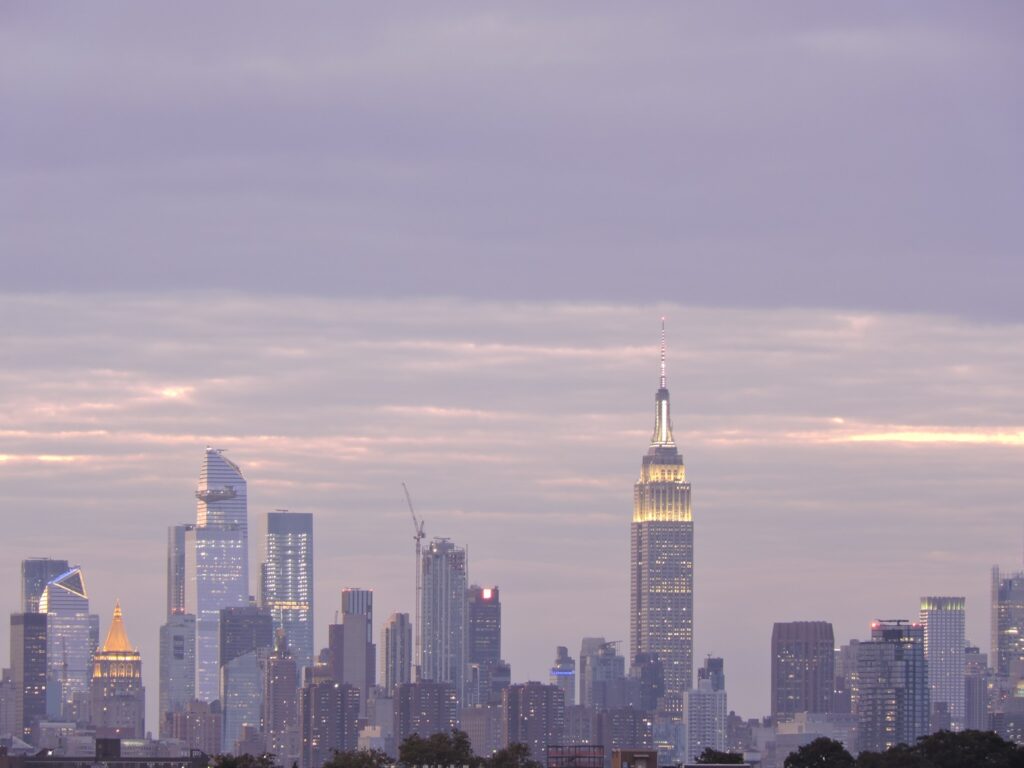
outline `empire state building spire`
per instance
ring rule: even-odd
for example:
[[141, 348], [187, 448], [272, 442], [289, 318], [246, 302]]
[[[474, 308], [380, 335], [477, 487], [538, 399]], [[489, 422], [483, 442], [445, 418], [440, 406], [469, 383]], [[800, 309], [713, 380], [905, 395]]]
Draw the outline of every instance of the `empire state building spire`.
[[666, 347], [665, 320], [663, 316], [661, 330], [660, 386], [656, 394], [656, 405], [655, 426], [651, 442], [651, 447], [675, 447], [673, 439], [670, 412], [670, 399], [666, 381]]

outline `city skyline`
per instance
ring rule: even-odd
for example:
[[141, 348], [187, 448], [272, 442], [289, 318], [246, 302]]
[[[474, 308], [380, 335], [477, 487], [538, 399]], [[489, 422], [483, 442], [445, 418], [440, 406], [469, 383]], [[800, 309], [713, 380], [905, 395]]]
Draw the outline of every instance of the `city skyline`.
[[[911, 583], [922, 583], [908, 581], [906, 593], [901, 600], [895, 599], [900, 593], [893, 595], [880, 590], [875, 594], [867, 595], [864, 601], [868, 606], [859, 615], [845, 618], [832, 608], [823, 608], [813, 611], [809, 608], [795, 616], [788, 614], [788, 609], [782, 607], [763, 624], [763, 637], [758, 636], [758, 625], [753, 625], [750, 641], [746, 646], [729, 646], [736, 641], [722, 628], [721, 617], [702, 609], [698, 595], [697, 611], [698, 625], [704, 615], [709, 623], [708, 629], [698, 631], [696, 641], [697, 659], [707, 652], [713, 652], [726, 658], [734, 672], [731, 678], [734, 682], [734, 690], [729, 692], [731, 705], [743, 714], [752, 713], [767, 707], [767, 666], [762, 660], [764, 656], [772, 621], [814, 618], [832, 621], [837, 626], [836, 643], [844, 642], [851, 637], [863, 637], [865, 628], [870, 620], [884, 614], [908, 617], [913, 617], [916, 611], [916, 592], [923, 594], [940, 591], [967, 594], [968, 639], [987, 650], [985, 638], [988, 634], [986, 609], [988, 569], [997, 560], [1004, 569], [1011, 570], [1017, 567], [1013, 559], [1018, 550], [1012, 542], [1000, 541], [1004, 546], [1005, 556], [992, 557], [987, 554], [980, 556], [979, 561], [981, 574], [965, 571], [959, 571], [952, 575], [945, 575], [944, 586], [934, 573], [926, 588], [911, 587]], [[563, 631], [551, 631], [550, 637], [535, 640], [532, 647], [516, 639], [516, 633], [524, 631], [516, 626], [522, 624], [523, 618], [516, 618], [516, 608], [531, 600], [529, 584], [536, 577], [511, 565], [501, 565], [498, 554], [502, 548], [499, 544], [487, 544], [487, 539], [480, 539], [480, 530], [473, 522], [473, 517], [460, 514], [454, 517], [438, 509], [436, 500], [428, 497], [418, 504], [426, 510], [423, 515], [427, 522], [427, 536], [446, 535], [462, 538], [458, 530], [476, 531], [471, 533], [469, 543], [474, 554], [474, 562], [483, 564], [474, 565], [472, 578], [501, 585], [506, 609], [511, 611], [505, 622], [509, 635], [506, 641], [515, 680], [537, 679], [546, 680], [551, 655], [555, 645], [563, 644], [572, 649], [578, 645], [578, 636], [602, 634], [611, 638], [620, 638], [624, 636], [625, 616], [619, 617], [603, 611], [588, 611], [585, 602], [579, 601], [579, 593], [569, 592], [567, 599], [575, 600], [580, 607], [578, 612], [574, 611], [565, 618], [567, 628]], [[411, 593], [409, 572], [412, 561], [411, 547], [406, 551], [403, 544], [409, 538], [407, 512], [400, 504], [403, 500], [398, 486], [397, 504], [384, 505], [385, 515], [376, 521], [378, 525], [387, 525], [392, 534], [381, 542], [381, 552], [385, 559], [379, 562], [384, 563], [378, 582], [374, 584], [382, 611], [386, 613], [394, 610], [411, 608]], [[641, 449], [649, 438], [642, 426], [649, 418], [649, 413], [643, 406], [643, 401], [647, 399], [642, 393], [646, 391], [649, 398], [651, 379], [656, 377], [657, 346], [639, 346], [634, 347], [622, 346], [627, 355], [617, 364], [619, 369], [627, 372], [626, 382], [630, 382], [630, 411], [624, 412], [620, 421], [620, 435], [613, 440], [616, 449], [615, 455], [621, 458], [628, 448], [631, 458], [624, 460], [627, 465], [634, 463], [636, 452]], [[358, 561], [352, 562], [349, 570], [338, 570], [338, 563], [334, 564], [334, 572], [339, 574], [336, 580], [331, 578], [331, 566], [324, 577], [321, 563], [324, 559], [323, 540], [331, 536], [331, 521], [336, 520], [349, 524], [355, 521], [344, 515], [342, 509], [332, 515], [318, 502], [301, 507], [292, 500], [287, 503], [294, 510], [314, 508], [318, 520], [325, 513], [326, 530], [321, 532], [316, 556], [317, 560], [318, 577], [315, 591], [320, 593], [318, 602], [322, 606], [327, 606], [328, 614], [332, 612], [329, 607], [336, 605], [337, 598], [332, 592], [340, 585], [346, 583], [369, 583], [366, 568], [358, 566]], [[688, 409], [685, 419], [698, 421], [693, 430], [684, 429], [682, 433], [687, 445], [694, 445], [689, 450], [689, 463], [699, 457], [698, 464], [711, 471], [712, 488], [703, 489], [703, 470], [702, 481], [701, 509], [706, 495], [712, 510], [720, 508], [722, 488], [715, 488], [714, 473], [721, 472], [707, 458], [723, 451], [721, 444], [722, 437], [707, 433], [707, 416], [701, 416]], [[735, 539], [735, 532], [726, 536], [721, 526], [723, 521], [715, 518], [713, 511], [698, 530], [698, 539], [702, 546], [709, 547], [708, 560], [697, 557], [698, 584], [707, 582], [699, 576], [702, 568], [714, 563]], [[265, 488], [273, 488], [274, 464], [262, 465], [252, 447], [246, 445], [245, 439], [229, 438], [225, 444], [231, 445], [227, 454], [241, 466], [247, 477], [256, 477]], [[999, 453], [1007, 452], [1013, 456], [1013, 447], [985, 446], [984, 442], [959, 444], [938, 442], [933, 446], [927, 443], [920, 447], [910, 447], [911, 452], [936, 456], [963, 454], [969, 459], [971, 455]], [[614, 354], [607, 351], [607, 344], [591, 347], [578, 347], [579, 352], [574, 352], [574, 368], [570, 370], [578, 375], [588, 373], [596, 365], [606, 366], [615, 359]], [[615, 513], [620, 523], [624, 514], [628, 517], [629, 506], [609, 511], [609, 519], [597, 518], [600, 530], [609, 532], [608, 542], [602, 545], [611, 557], [623, 557], [627, 554], [622, 546], [623, 531], [616, 523], [610, 524], [610, 515]], [[432, 415], [429, 411], [404, 409], [397, 412], [385, 410], [386, 418], [398, 418], [408, 424], [425, 420], [429, 423], [437, 418], [464, 420], [479, 424], [482, 416], [476, 413], [447, 415], [442, 409], [442, 416]], [[153, 632], [144, 629], [135, 633], [145, 657], [151, 659], [146, 668], [146, 676], [152, 676], [157, 665], [156, 660], [155, 637], [147, 637], [154, 634], [159, 622], [153, 624]], [[857, 327], [850, 318], [832, 317], [835, 337], [839, 339], [850, 337], [850, 343], [862, 344], [861, 338], [851, 328]], [[849, 453], [849, 448], [843, 448], [844, 443], [836, 443], [832, 448], [820, 438], [827, 438], [827, 430], [843, 430], [849, 428], [837, 424], [822, 428], [819, 436], [810, 435], [809, 440], [815, 440], [819, 451]], [[707, 310], [684, 310], [676, 308], [674, 312], [668, 309], [670, 328], [674, 328], [672, 317], [676, 316], [678, 325], [693, 327], [694, 322], [688, 322], [683, 318], [704, 315], [707, 328], [706, 316], [715, 314]], [[591, 423], [590, 434], [580, 436], [586, 439], [585, 453], [593, 451], [595, 455], [602, 455], [602, 441], [608, 441], [608, 437], [601, 428], [594, 432]], [[250, 538], [262, 542], [262, 533], [256, 530], [269, 507], [273, 509], [276, 505], [269, 503], [250, 509], [252, 534]], [[716, 337], [715, 333], [710, 333], [710, 338], [704, 342], [704, 348], [680, 350], [681, 366], [687, 366], [692, 360], [707, 356], [705, 348], [713, 344]], [[153, 406], [159, 408], [173, 407], [181, 410], [188, 410], [196, 406], [196, 395], [190, 393], [181, 403], [174, 398], [163, 398]], [[402, 474], [409, 480], [415, 494], [422, 495], [424, 489], [443, 489], [443, 484], [430, 484], [414, 471]], [[50, 556], [66, 555], [73, 560], [87, 562], [91, 566], [92, 560], [71, 552], [58, 552], [52, 549], [34, 549], [27, 552], [17, 552], [17, 556], [45, 555]], [[630, 310], [633, 324], [638, 326], [642, 323], [647, 326], [646, 340], [652, 336], [651, 327], [657, 317], [638, 309]], [[164, 561], [165, 556], [166, 528], [158, 534], [149, 533], [147, 540], [148, 546], [160, 548], [159, 560]], [[165, 608], [163, 596], [166, 588], [163, 583], [165, 572], [161, 565], [160, 573], [153, 573], [159, 598], [157, 609], [161, 614]], [[589, 495], [597, 493], [610, 499], [618, 498], [621, 504], [628, 505], [628, 499], [621, 499], [621, 489], [613, 493], [607, 490], [607, 485], [602, 484], [593, 492], [583, 491]], [[156, 530], [167, 523], [167, 502], [160, 497], [160, 512], [156, 518], [151, 518], [156, 524]], [[47, 471], [51, 465], [64, 472], [69, 470], [79, 471], [74, 461], [61, 465], [42, 461], [37, 465]], [[675, 402], [682, 398], [684, 402], [695, 397], [707, 398], [707, 393], [697, 392], [691, 387], [688, 391], [676, 392]], [[627, 341], [622, 331], [613, 331], [605, 324], [602, 328], [608, 335], [608, 341], [618, 343]], [[629, 468], [615, 466], [613, 470], [626, 478], [625, 488], [636, 478]], [[131, 607], [131, 616], [140, 616], [135, 621], [141, 622], [148, 607], [137, 602]], [[834, 585], [837, 590], [843, 579], [843, 573], [836, 571], [834, 580], [825, 580], [824, 587], [828, 588]], [[899, 443], [885, 451], [890, 457], [895, 450], [906, 455], [907, 447], [914, 443]], [[727, 453], [738, 451], [741, 456], [743, 441], [748, 438], [737, 439], [727, 447]], [[791, 453], [796, 447], [776, 438], [776, 449]], [[250, 546], [250, 561], [255, 564], [261, 561], [262, 553]], [[317, 626], [317, 647], [324, 645], [324, 626]], [[377, 540], [379, 529], [372, 527], [363, 535], [372, 537], [363, 541]], [[147, 679], [148, 694], [152, 697], [157, 687], [154, 678]], [[192, 451], [192, 474], [195, 466], [195, 445], [182, 446], [186, 453]], [[370, 498], [379, 499], [387, 493], [386, 485], [383, 492], [371, 489]], [[513, 362], [488, 363], [500, 372]], [[624, 586], [613, 581], [609, 588], [625, 595]], [[972, 578], [982, 586], [973, 590], [963, 585]], [[772, 441], [772, 436], [761, 434], [756, 440], [761, 444]], [[481, 351], [467, 350], [469, 357], [479, 354], [498, 354], [488, 352], [485, 347]], [[721, 591], [721, 580], [712, 580], [709, 589]], [[314, 483], [318, 481], [307, 472], [302, 478], [304, 483]], [[504, 431], [512, 428], [508, 422], [498, 420], [498, 427]], [[415, 353], [427, 363], [433, 353]], [[922, 554], [921, 565], [927, 567], [929, 559], [927, 551]], [[584, 550], [594, 543], [581, 540], [577, 545]], [[108, 557], [101, 565], [112, 567], [119, 565], [117, 561], [110, 562]], [[887, 447], [884, 441], [871, 445], [876, 450]], [[263, 451], [270, 445], [264, 438], [253, 443], [264, 445]], [[622, 315], [624, 310], [608, 313], [608, 318]], [[277, 451], [275, 462], [280, 462], [286, 455]], [[543, 550], [542, 542], [534, 543], [531, 539], [530, 547], [539, 547]], [[513, 348], [503, 354], [523, 354]], [[859, 442], [851, 440], [847, 445], [855, 449]], [[184, 478], [174, 478], [174, 483], [180, 487]], [[538, 467], [538, 474], [542, 476], [549, 471]], [[269, 474], [265, 479], [260, 475], [269, 467]], [[481, 522], [489, 519], [486, 513], [481, 513]], [[535, 445], [532, 441], [519, 443], [524, 446]], [[186, 501], [177, 499], [179, 510]], [[138, 529], [133, 529], [133, 536], [141, 535]], [[791, 338], [780, 331], [779, 338]], [[593, 315], [587, 320], [590, 325], [594, 324]], [[603, 503], [602, 509], [609, 509], [610, 504]], [[342, 459], [343, 463], [352, 463], [352, 459]], [[742, 674], [744, 667], [753, 671]], [[956, 354], [956, 346], [954, 342], [952, 354]], [[349, 541], [353, 531], [349, 525]], [[542, 347], [529, 354], [538, 354]], [[741, 570], [738, 575], [741, 579], [745, 571]], [[78, 439], [91, 440], [88, 435]], [[272, 494], [263, 496], [271, 501]], [[125, 595], [119, 595], [126, 605]], [[126, 559], [130, 559], [130, 553], [125, 552]], [[18, 597], [15, 593], [11, 598], [16, 601]], [[223, 444], [216, 440], [212, 440], [213, 444]], [[317, 445], [323, 446], [322, 437]], [[573, 560], [569, 564], [574, 565], [579, 561]], [[103, 599], [109, 597], [104, 590]], [[328, 593], [328, 597], [323, 597], [323, 591]], [[342, 557], [343, 562], [352, 558]], [[390, 600], [383, 602], [390, 593]], [[883, 318], [874, 322], [886, 322]], [[174, 446], [182, 441], [174, 440]], [[594, 575], [588, 572], [587, 579]], [[635, 384], [637, 391], [631, 391]], [[564, 370], [558, 374], [565, 376]], [[250, 590], [256, 585], [250, 584]], [[319, 623], [326, 623], [326, 618]], [[287, 493], [293, 498], [292, 492]]]

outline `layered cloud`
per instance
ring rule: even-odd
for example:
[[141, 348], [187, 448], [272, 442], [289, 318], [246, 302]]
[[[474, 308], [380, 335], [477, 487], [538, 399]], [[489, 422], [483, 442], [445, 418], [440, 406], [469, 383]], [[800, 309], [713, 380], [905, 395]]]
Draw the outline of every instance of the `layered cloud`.
[[1024, 443], [1022, 326], [984, 324], [951, 317], [799, 310], [743, 310], [576, 303], [510, 303], [447, 299], [352, 301], [215, 293], [140, 295], [4, 296], [0, 418], [0, 492], [9, 515], [0, 572], [8, 610], [16, 609], [17, 562], [26, 556], [53, 555], [83, 563], [100, 614], [119, 596], [152, 677], [163, 608], [165, 527], [194, 517], [194, 489], [203, 446], [224, 447], [248, 476], [255, 559], [263, 513], [278, 508], [312, 511], [316, 518], [318, 634], [322, 637], [346, 584], [376, 588], [378, 615], [412, 608], [412, 535], [400, 483], [407, 482], [429, 533], [469, 544], [473, 580], [501, 585], [505, 612], [505, 652], [518, 679], [543, 678], [556, 644], [576, 647], [583, 634], [625, 639], [628, 538], [632, 485], [652, 428], [659, 316], [667, 315], [674, 425], [694, 487], [697, 546], [697, 649], [725, 655], [733, 705], [753, 717], [767, 707], [767, 645], [773, 620], [831, 619], [840, 638], [862, 635], [872, 617], [914, 615], [917, 597], [930, 592], [968, 595], [970, 638], [987, 645], [986, 572], [993, 563], [1020, 564], [1020, 465]]

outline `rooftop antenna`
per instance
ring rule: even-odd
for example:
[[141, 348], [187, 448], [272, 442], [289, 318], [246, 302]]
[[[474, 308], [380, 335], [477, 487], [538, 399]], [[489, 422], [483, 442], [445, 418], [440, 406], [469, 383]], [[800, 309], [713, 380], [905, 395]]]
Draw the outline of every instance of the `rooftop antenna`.
[[419, 680], [422, 661], [422, 643], [420, 610], [422, 593], [421, 577], [421, 542], [425, 538], [424, 523], [417, 518], [406, 483], [402, 481], [402, 486], [414, 526], [415, 554], [415, 603], [414, 607], [415, 615], [415, 650], [416, 680]]
[[660, 366], [660, 388], [666, 388], [666, 341], [665, 318], [663, 315], [661, 321], [661, 343]]

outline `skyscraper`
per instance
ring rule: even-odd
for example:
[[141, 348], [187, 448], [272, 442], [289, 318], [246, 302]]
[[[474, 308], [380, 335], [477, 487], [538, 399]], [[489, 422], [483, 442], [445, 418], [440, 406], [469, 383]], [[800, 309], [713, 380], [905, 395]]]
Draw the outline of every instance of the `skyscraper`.
[[302, 768], [319, 768], [329, 761], [335, 751], [353, 751], [358, 747], [359, 691], [353, 686], [330, 680], [322, 680], [307, 684], [301, 691], [301, 710]]
[[411, 682], [412, 652], [412, 626], [408, 613], [393, 613], [381, 629], [381, 664], [380, 681], [388, 697], [393, 697], [397, 686], [401, 684]]
[[522, 743], [529, 747], [533, 759], [539, 762], [546, 760], [548, 746], [563, 744], [565, 737], [565, 706], [564, 693], [560, 687], [533, 681], [523, 684], [510, 685], [503, 693], [504, 727], [505, 744]]
[[507, 666], [501, 659], [501, 605], [498, 587], [482, 587], [473, 584], [467, 591], [467, 666], [462, 706], [472, 706], [491, 703], [496, 705], [501, 702], [501, 686], [495, 686], [496, 677], [500, 677]]
[[275, 628], [286, 632], [289, 651], [300, 669], [312, 665], [314, 650], [313, 627], [313, 522], [311, 513], [295, 513], [279, 510], [267, 514], [266, 557], [261, 569], [260, 602], [272, 615]]
[[467, 661], [466, 656], [467, 629], [466, 624], [466, 597], [468, 573], [467, 551], [445, 538], [435, 538], [423, 552], [422, 560], [421, 653], [420, 669], [423, 680], [452, 683], [460, 702], [463, 696], [463, 685]]
[[14, 735], [29, 739], [34, 723], [46, 717], [46, 691], [48, 671], [47, 662], [47, 616], [41, 612], [13, 613], [10, 620], [11, 640], [10, 644], [12, 676], [15, 696], [15, 709], [14, 720], [17, 731]]
[[797, 621], [774, 624], [771, 641], [771, 716], [775, 722], [789, 718], [799, 712], [827, 713], [832, 711], [832, 706], [835, 672], [835, 651], [833, 627], [828, 621]]
[[497, 663], [501, 658], [501, 607], [499, 587], [481, 587], [473, 584], [467, 592], [467, 658], [470, 663]]
[[47, 614], [47, 713], [50, 717], [76, 720], [78, 714], [85, 711], [90, 689], [92, 659], [98, 645], [99, 617], [89, 613], [89, 602], [84, 576], [80, 567], [76, 566], [53, 578], [46, 586], [39, 601], [40, 612]]
[[219, 623], [222, 608], [247, 606], [249, 601], [247, 517], [247, 486], [239, 467], [224, 457], [221, 450], [206, 447], [197, 490], [197, 524], [185, 531], [185, 569], [187, 580], [185, 592], [185, 612], [196, 616], [196, 695], [200, 700], [211, 701], [219, 697]]
[[883, 751], [897, 744], [914, 744], [918, 738], [928, 734], [930, 715], [929, 693], [924, 648], [924, 628], [919, 624], [911, 624], [904, 620], [874, 621], [871, 628], [871, 640], [857, 643], [857, 665], [852, 684], [853, 705], [858, 716], [859, 750]]
[[370, 689], [376, 685], [376, 648], [372, 640], [373, 590], [346, 587], [342, 592], [342, 623], [329, 626], [329, 648], [332, 677], [337, 681], [355, 686], [360, 692], [360, 715], [364, 714]]
[[195, 527], [191, 524], [180, 524], [168, 527], [167, 586], [167, 615], [171, 616], [185, 613], [187, 575], [186, 566], [186, 548], [187, 532]]
[[130, 644], [124, 625], [120, 605], [116, 602], [111, 624], [104, 645], [94, 656], [91, 683], [91, 714], [97, 737], [139, 739], [145, 738], [145, 691], [142, 682], [141, 655]]
[[686, 725], [686, 750], [688, 757], [687, 762], [691, 762], [707, 748], [723, 751], [725, 746], [727, 704], [727, 695], [725, 690], [724, 667], [722, 659], [709, 657], [699, 671], [698, 688], [684, 692], [683, 698], [684, 718]]
[[277, 756], [283, 766], [288, 766], [299, 760], [301, 755], [301, 734], [299, 724], [299, 709], [297, 693], [299, 684], [299, 674], [297, 665], [288, 648], [286, 633], [279, 628], [276, 632], [276, 644], [275, 651], [268, 660], [266, 672], [262, 722], [266, 733], [266, 750]]
[[70, 566], [68, 560], [45, 558], [30, 558], [22, 561], [21, 566], [21, 579], [22, 611], [30, 613], [39, 612], [39, 603], [46, 586], [52, 579], [69, 570]]
[[253, 606], [226, 608], [221, 611], [219, 638], [219, 651], [221, 674], [220, 698], [223, 720], [222, 752], [234, 752], [236, 742], [242, 737], [243, 725], [259, 725], [261, 721], [267, 660], [274, 646], [273, 620], [267, 610]]
[[945, 704], [953, 731], [963, 730], [965, 699], [965, 597], [941, 597], [927, 596], [921, 598], [920, 621], [924, 629], [924, 651], [927, 664], [931, 706], [933, 710], [939, 705]]
[[1018, 679], [1024, 676], [1024, 572], [1004, 574], [995, 566], [992, 575], [991, 654], [990, 662], [998, 675]]
[[556, 657], [550, 672], [549, 682], [562, 688], [567, 708], [575, 705], [576, 669], [576, 662], [568, 653], [567, 647], [560, 646], [556, 647]]
[[195, 617], [190, 614], [179, 613], [171, 615], [160, 629], [159, 688], [159, 731], [162, 737], [171, 738], [174, 713], [186, 711], [190, 702], [195, 699], [195, 658], [196, 624]]
[[435, 733], [448, 733], [457, 726], [457, 696], [454, 686], [450, 683], [421, 680], [416, 682], [399, 685], [396, 691], [394, 717], [394, 736], [399, 743], [415, 732], [424, 738]]
[[686, 479], [685, 465], [673, 439], [669, 397], [666, 381], [664, 322], [662, 332], [660, 385], [655, 397], [655, 425], [649, 450], [643, 458], [640, 477], [634, 487], [634, 507], [631, 537], [630, 610], [630, 634], [631, 658], [642, 652], [656, 654], [664, 666], [665, 690], [667, 694], [679, 694], [691, 687], [693, 678], [693, 524], [689, 484]]

